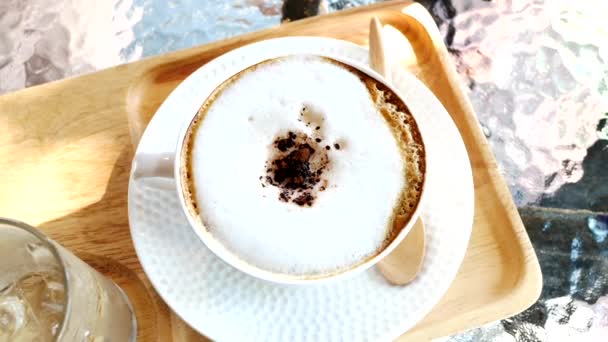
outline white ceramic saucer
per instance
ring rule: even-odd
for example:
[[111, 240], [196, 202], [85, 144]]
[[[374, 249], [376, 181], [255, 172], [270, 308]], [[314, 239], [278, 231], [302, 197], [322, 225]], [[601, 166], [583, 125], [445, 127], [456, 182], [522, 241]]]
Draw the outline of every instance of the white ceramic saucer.
[[[209, 251], [190, 228], [181, 210], [175, 191], [158, 189], [146, 183], [160, 179], [130, 180], [128, 205], [131, 231], [136, 251], [145, 271], [158, 293], [179, 316], [196, 330], [212, 339], [222, 341], [365, 341], [394, 339], [421, 320], [439, 300], [452, 282], [463, 259], [472, 229], [474, 200], [472, 176], [468, 157], [460, 135], [450, 116], [427, 88], [412, 75], [402, 70], [393, 70], [392, 76], [393, 83], [416, 116], [426, 144], [428, 159], [427, 196], [423, 205], [422, 215], [426, 225], [427, 250], [422, 271], [410, 285], [404, 287], [390, 286], [374, 268], [348, 279], [309, 286], [279, 285], [252, 278], [223, 263]], [[225, 79], [247, 66], [266, 59], [294, 53], [309, 53], [351, 59], [368, 64], [368, 50], [350, 43], [326, 38], [291, 37], [265, 41], [234, 50], [212, 61], [196, 71], [179, 85], [161, 106], [143, 134], [136, 153], [161, 153], [174, 151], [182, 117], [197, 110], [211, 91]]]

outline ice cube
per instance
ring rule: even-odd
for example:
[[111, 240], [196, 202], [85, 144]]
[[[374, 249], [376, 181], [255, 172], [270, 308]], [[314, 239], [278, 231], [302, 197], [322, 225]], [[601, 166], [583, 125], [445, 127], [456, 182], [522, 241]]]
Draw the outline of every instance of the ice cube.
[[26, 324], [26, 307], [19, 297], [10, 295], [12, 296], [4, 296], [0, 297], [0, 340], [7, 340]]

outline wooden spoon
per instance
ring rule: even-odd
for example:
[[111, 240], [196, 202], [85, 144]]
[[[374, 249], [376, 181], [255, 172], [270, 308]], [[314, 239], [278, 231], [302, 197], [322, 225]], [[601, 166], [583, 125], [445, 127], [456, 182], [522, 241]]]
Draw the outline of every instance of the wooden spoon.
[[[417, 275], [421, 268], [425, 252], [425, 227], [421, 218], [418, 218], [416, 222], [410, 231], [397, 247], [388, 255], [376, 264], [378, 269], [388, 282], [395, 285], [405, 285], [412, 281]], [[390, 83], [390, 75], [388, 71], [389, 64], [387, 60], [386, 48], [382, 36], [382, 27], [378, 18], [374, 16], [370, 21], [369, 38], [370, 64], [371, 68], [383, 76], [386, 81]]]

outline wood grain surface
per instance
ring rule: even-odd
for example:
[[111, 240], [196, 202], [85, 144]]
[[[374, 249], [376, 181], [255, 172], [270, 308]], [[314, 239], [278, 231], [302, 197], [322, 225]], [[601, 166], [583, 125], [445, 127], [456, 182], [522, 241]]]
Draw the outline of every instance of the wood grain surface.
[[24, 221], [37, 227], [123, 287], [135, 305], [140, 341], [201, 341], [205, 340], [174, 315], [155, 292], [137, 260], [130, 237], [127, 215], [127, 186], [134, 147], [152, 115], [171, 90], [193, 71], [216, 56], [244, 44], [273, 37], [295, 35], [325, 36], [348, 40], [366, 47], [369, 21], [374, 14], [380, 18], [393, 38], [400, 65], [412, 72], [426, 84], [442, 102], [456, 123], [464, 139], [473, 169], [476, 195], [474, 229], [464, 262], [451, 288], [434, 310], [413, 329], [401, 337], [402, 341], [429, 340], [512, 315], [531, 305], [538, 297], [542, 283], [539, 265], [523, 225], [467, 98], [460, 87], [457, 74], [431, 16], [420, 6], [407, 1], [390, 1], [366, 7], [303, 20], [227, 40], [151, 58], [86, 75], [34, 87], [0, 97], [0, 215]]

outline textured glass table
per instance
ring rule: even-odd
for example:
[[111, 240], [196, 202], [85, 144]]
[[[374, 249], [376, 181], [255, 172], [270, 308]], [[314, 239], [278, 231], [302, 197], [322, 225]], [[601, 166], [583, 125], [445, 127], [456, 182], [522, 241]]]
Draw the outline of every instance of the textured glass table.
[[[540, 301], [524, 312], [511, 318], [444, 339], [450, 341], [605, 341], [608, 334], [608, 29], [605, 24], [608, 2], [601, 0], [419, 0], [433, 15], [475, 108], [480, 123], [497, 159], [535, 248], [543, 271], [544, 285]], [[0, 94], [67, 77], [276, 25], [282, 21], [298, 19], [376, 2], [372, 0], [225, 0], [200, 1], [190, 0], [111, 0], [94, 2], [81, 0], [3, 0], [0, 4]]]

